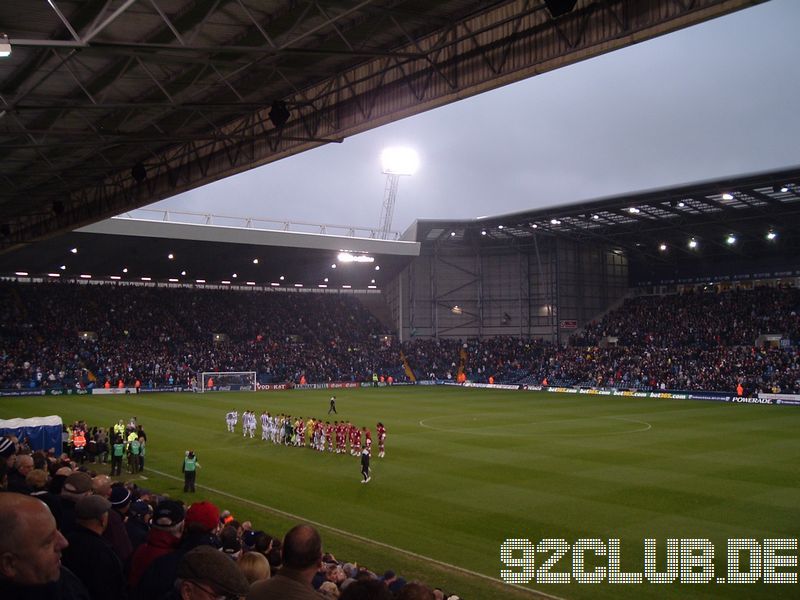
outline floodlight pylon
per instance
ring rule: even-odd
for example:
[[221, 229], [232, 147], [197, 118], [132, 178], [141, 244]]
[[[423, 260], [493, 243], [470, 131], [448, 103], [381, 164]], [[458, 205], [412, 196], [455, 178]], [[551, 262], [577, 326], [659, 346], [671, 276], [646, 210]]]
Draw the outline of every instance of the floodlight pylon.
[[391, 226], [393, 218], [393, 214], [397, 196], [400, 175], [387, 172], [387, 176], [380, 218], [378, 235], [379, 239], [387, 239], [391, 230]]

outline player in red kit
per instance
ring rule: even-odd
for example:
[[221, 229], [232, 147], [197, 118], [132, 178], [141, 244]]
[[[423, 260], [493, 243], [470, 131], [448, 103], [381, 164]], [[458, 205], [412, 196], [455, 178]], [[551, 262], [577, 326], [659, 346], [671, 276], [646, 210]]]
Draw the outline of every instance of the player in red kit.
[[378, 440], [379, 458], [383, 458], [385, 455], [385, 445], [386, 431], [385, 427], [382, 422], [378, 422], [376, 427], [378, 436]]

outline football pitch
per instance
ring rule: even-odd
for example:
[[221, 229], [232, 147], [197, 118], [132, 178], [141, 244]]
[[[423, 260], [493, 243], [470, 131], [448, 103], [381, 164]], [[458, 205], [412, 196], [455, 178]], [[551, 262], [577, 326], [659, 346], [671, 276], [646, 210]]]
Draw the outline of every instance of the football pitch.
[[[149, 436], [143, 486], [184, 500], [209, 499], [274, 535], [281, 535], [293, 524], [304, 520], [319, 525], [325, 550], [381, 573], [386, 569], [443, 588], [467, 600], [540, 597], [536, 592], [559, 598], [798, 598], [798, 584], [733, 584], [719, 580], [728, 575], [727, 540], [734, 538], [754, 539], [767, 563], [764, 539], [798, 539], [800, 503], [800, 409], [782, 406], [437, 387], [395, 387], [356, 390], [20, 398], [0, 399], [0, 418], [60, 415], [67, 424], [78, 418], [102, 427], [135, 415]], [[361, 485], [358, 458], [274, 445], [259, 439], [243, 439], [240, 423], [235, 434], [226, 432], [225, 413], [234, 409], [326, 418], [330, 393], [336, 393], [338, 417], [373, 431], [372, 482]], [[655, 539], [657, 571], [669, 571], [666, 558], [668, 539], [707, 539], [715, 548], [713, 584], [681, 583], [682, 572], [672, 584], [611, 584], [576, 583], [576, 540], [595, 539], [595, 552], [585, 552], [585, 572], [608, 566], [613, 540], [620, 540], [620, 572], [644, 573], [644, 539]], [[527, 540], [535, 567], [529, 584], [514, 586], [502, 582], [501, 569], [522, 573], [523, 567], [502, 564], [500, 546], [508, 539]], [[194, 449], [200, 464], [197, 494], [183, 494], [180, 467], [185, 449]], [[386, 458], [377, 458], [376, 421], [387, 425]], [[795, 563], [775, 570], [798, 574], [797, 549], [781, 551]], [[571, 583], [539, 583], [549, 575], [564, 573]], [[741, 572], [768, 568], [750, 564], [743, 554]], [[563, 549], [563, 557], [548, 568], [546, 561], [560, 554], [545, 547]]]

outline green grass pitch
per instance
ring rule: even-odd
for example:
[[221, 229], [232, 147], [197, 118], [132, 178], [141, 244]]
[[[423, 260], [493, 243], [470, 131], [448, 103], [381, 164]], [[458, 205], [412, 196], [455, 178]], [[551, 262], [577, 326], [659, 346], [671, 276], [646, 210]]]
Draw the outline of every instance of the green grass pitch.
[[[330, 391], [315, 391], [24, 398], [2, 398], [0, 418], [59, 415], [68, 423], [81, 417], [91, 425], [104, 425], [136, 415], [149, 437], [144, 486], [191, 501], [182, 491], [180, 467], [184, 450], [195, 449], [200, 463], [197, 498], [206, 498], [278, 536], [301, 519], [319, 524], [326, 550], [381, 571], [388, 568], [458, 593], [465, 599], [532, 598], [534, 589], [559, 598], [760, 598], [799, 597], [798, 585], [704, 585], [529, 584], [523, 589], [500, 583], [500, 546], [505, 539], [582, 538], [621, 539], [623, 571], [643, 571], [643, 538], [657, 539], [661, 571], [667, 538], [707, 538], [715, 544], [717, 574], [725, 574], [725, 543], [728, 538], [798, 538], [800, 410], [789, 407], [433, 387], [336, 390], [339, 417], [373, 429], [378, 419], [387, 425], [387, 457], [373, 457], [373, 481], [361, 485], [358, 458], [273, 445], [226, 432], [224, 413], [232, 409], [291, 413], [305, 417], [326, 417]], [[552, 570], [571, 571], [569, 555]], [[537, 567], [546, 558], [536, 554]]]

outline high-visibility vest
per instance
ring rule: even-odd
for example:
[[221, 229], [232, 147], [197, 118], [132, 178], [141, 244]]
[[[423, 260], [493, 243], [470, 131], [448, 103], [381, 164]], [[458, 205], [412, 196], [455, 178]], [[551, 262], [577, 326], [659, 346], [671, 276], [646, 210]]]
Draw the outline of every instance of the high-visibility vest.
[[184, 463], [183, 470], [186, 472], [192, 472], [196, 470], [197, 459], [196, 456], [191, 458], [187, 456], [184, 459]]
[[73, 444], [76, 449], [81, 449], [85, 447], [86, 443], [86, 437], [81, 433], [79, 433], [74, 436]]

